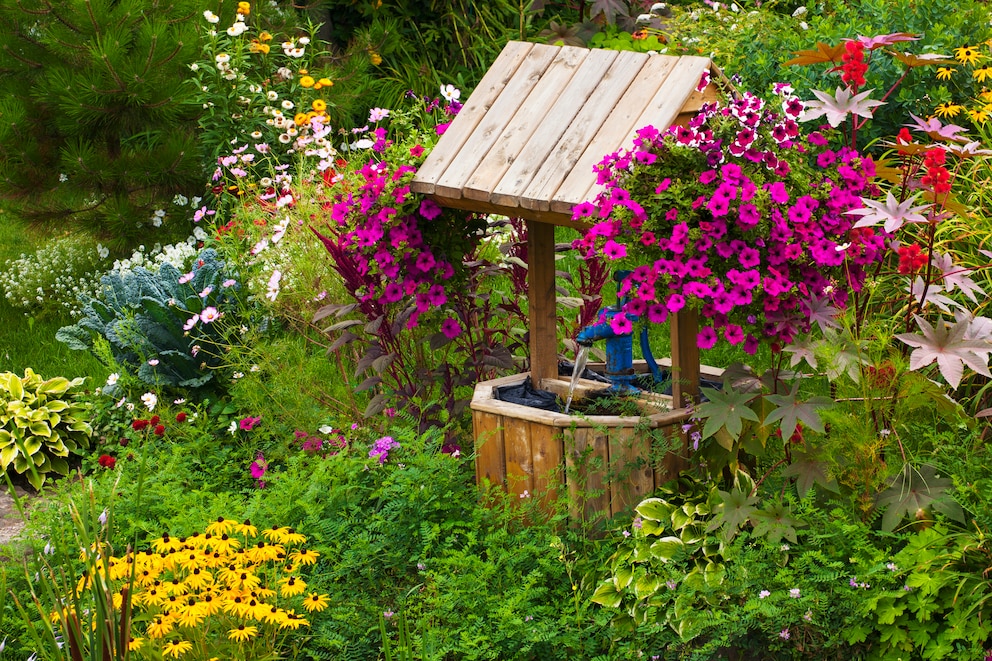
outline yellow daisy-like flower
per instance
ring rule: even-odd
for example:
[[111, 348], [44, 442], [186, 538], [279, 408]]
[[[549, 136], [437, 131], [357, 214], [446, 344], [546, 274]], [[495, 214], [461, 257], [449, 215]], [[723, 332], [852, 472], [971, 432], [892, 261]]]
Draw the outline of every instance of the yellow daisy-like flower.
[[284, 621], [279, 624], [280, 628], [284, 628], [297, 629], [302, 626], [309, 626], [309, 622], [297, 615], [291, 613], [287, 615]]
[[219, 517], [216, 521], [207, 526], [206, 532], [215, 535], [220, 535], [234, 531], [238, 525], [237, 521], [227, 519], [224, 517]]
[[280, 580], [280, 593], [284, 596], [293, 596], [304, 593], [307, 584], [301, 579], [291, 575], [290, 577]]
[[324, 87], [328, 87], [333, 86], [334, 83], [328, 78], [324, 77], [319, 79], [318, 83], [322, 86]]
[[251, 53], [255, 53], [268, 54], [270, 51], [270, 46], [267, 44], [256, 41], [258, 40], [253, 40], [250, 45], [249, 49]]
[[381, 64], [383, 60], [380, 54], [374, 51], [370, 51], [369, 54], [370, 61], [375, 67]]
[[243, 642], [258, 635], [258, 631], [257, 627], [240, 624], [237, 628], [229, 630], [228, 638], [239, 642]]
[[302, 87], [307, 88], [313, 87], [316, 82], [313, 77], [307, 75], [300, 78], [299, 83]]
[[147, 632], [148, 637], [153, 638], [161, 638], [171, 633], [173, 626], [166, 618], [161, 617], [157, 617], [148, 625]]
[[259, 34], [258, 39], [262, 42], [267, 42], [272, 40], [272, 35], [266, 31], [264, 31]]
[[302, 549], [291, 554], [290, 558], [292, 562], [307, 566], [315, 564], [319, 556], [318, 552], [307, 549]]
[[163, 656], [171, 656], [175, 658], [178, 658], [192, 649], [192, 643], [188, 641], [168, 641], [163, 648]]
[[304, 126], [309, 123], [309, 118], [307, 113], [297, 113], [294, 118], [294, 123], [298, 126]]
[[307, 539], [305, 536], [295, 531], [294, 529], [290, 528], [284, 536], [283, 543], [288, 544], [302, 544], [306, 543]]
[[966, 111], [971, 121], [976, 124], [983, 124], [988, 120], [990, 115], [989, 108], [971, 108]]
[[246, 16], [250, 14], [250, 3], [242, 1], [238, 3], [237, 13]]
[[963, 106], [950, 102], [946, 102], [937, 106], [934, 111], [934, 115], [941, 117], [953, 118], [963, 110]]
[[325, 101], [321, 99], [317, 99], [312, 102], [312, 107], [314, 111], [319, 113], [325, 111], [327, 106]]
[[152, 547], [159, 553], [165, 553], [177, 550], [182, 546], [181, 542], [174, 538], [172, 538], [166, 533], [162, 538], [154, 540], [152, 543]]
[[329, 595], [325, 594], [319, 595], [312, 593], [305, 598], [303, 602], [304, 608], [309, 612], [320, 612], [327, 608], [329, 604]]
[[979, 95], [979, 99], [986, 102], [992, 102], [992, 90], [984, 89]]
[[144, 643], [144, 639], [140, 637], [136, 637], [129, 640], [128, 647], [129, 651], [136, 651], [140, 650]]
[[[235, 530], [236, 534], [244, 535], [248, 537], [256, 537], [258, 533], [257, 528], [249, 522], [251, 521], [247, 519], [243, 523], [238, 525]], [[271, 35], [269, 38], [271, 39]]]
[[261, 534], [271, 541], [279, 543], [285, 543], [285, 536], [290, 533], [290, 528], [277, 526], [274, 525], [270, 528], [263, 530]]
[[937, 68], [936, 76], [938, 80], [950, 80], [954, 72], [954, 68], [942, 67]]
[[984, 66], [986, 67], [977, 68], [973, 70], [972, 74], [973, 78], [980, 82], [984, 82], [988, 79], [992, 79], [992, 66]]
[[976, 47], [967, 45], [954, 49], [954, 58], [965, 64], [973, 65], [984, 57], [978, 50]]

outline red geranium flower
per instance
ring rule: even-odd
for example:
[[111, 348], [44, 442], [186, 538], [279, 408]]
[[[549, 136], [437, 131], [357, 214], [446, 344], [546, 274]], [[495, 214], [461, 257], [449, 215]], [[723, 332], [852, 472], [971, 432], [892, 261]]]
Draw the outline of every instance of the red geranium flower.
[[112, 469], [115, 467], [116, 461], [115, 457], [108, 455], [104, 454], [99, 457], [98, 461], [99, 465], [105, 468]]
[[176, 422], [181, 423], [186, 421], [188, 416], [185, 412], [181, 412], [176, 415]]
[[165, 432], [165, 426], [161, 424], [158, 424], [154, 429], [154, 434], [158, 436], [163, 436]]
[[136, 431], [140, 431], [144, 429], [149, 425], [149, 420], [139, 419], [132, 422], [132, 428]]

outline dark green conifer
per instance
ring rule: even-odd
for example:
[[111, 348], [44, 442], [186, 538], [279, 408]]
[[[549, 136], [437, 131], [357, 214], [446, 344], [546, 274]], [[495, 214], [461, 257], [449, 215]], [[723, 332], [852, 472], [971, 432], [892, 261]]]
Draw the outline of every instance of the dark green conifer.
[[186, 83], [188, 64], [198, 57], [198, 19], [206, 6], [198, 0], [12, 0], [0, 2], [0, 192], [23, 218], [82, 222], [119, 247], [138, 238], [147, 239], [155, 209], [166, 209], [176, 193], [190, 194], [202, 186], [202, 172], [195, 142], [196, 119], [200, 109], [190, 102], [192, 87]]

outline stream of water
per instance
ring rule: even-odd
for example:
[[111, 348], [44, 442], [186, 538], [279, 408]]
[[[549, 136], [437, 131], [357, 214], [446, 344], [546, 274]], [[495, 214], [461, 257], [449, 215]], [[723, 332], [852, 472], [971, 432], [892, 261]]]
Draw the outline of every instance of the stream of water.
[[574, 391], [579, 379], [584, 371], [587, 363], [589, 348], [580, 344], [576, 357], [571, 378], [566, 404], [563, 413], [568, 414], [573, 397]]

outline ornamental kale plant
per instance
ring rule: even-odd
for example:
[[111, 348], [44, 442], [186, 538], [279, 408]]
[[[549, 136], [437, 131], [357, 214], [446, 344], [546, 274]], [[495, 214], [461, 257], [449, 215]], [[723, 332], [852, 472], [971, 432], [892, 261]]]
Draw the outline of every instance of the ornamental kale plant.
[[846, 305], [851, 291], [860, 290], [868, 268], [880, 259], [884, 247], [883, 236], [871, 229], [853, 230], [854, 219], [845, 212], [862, 207], [860, 196], [875, 191], [868, 180], [875, 174], [874, 162], [850, 148], [830, 149], [825, 135], [816, 131], [804, 137], [796, 122], [804, 107], [784, 86], [779, 88], [782, 114], [749, 92], [723, 106], [709, 104], [685, 127], [673, 127], [663, 133], [650, 125], [638, 131], [633, 149], [610, 154], [597, 166], [599, 183], [605, 187], [595, 200], [578, 205], [574, 214], [595, 224], [575, 246], [635, 270], [620, 292], [630, 294], [630, 300], [611, 323], [618, 333], [630, 332], [636, 320], [658, 323], [689, 305], [706, 320], [696, 340], [701, 349], [713, 348], [719, 336], [753, 354], [761, 337], [782, 346], [808, 330], [813, 322]]
[[239, 285], [212, 248], [199, 253], [190, 271], [184, 274], [171, 264], [163, 263], [155, 273], [139, 266], [130, 271], [112, 271], [101, 278], [102, 288], [99, 298], [92, 299], [84, 306], [82, 318], [77, 324], [60, 329], [56, 338], [77, 350], [93, 350], [95, 337], [103, 336], [109, 343], [115, 360], [134, 371], [139, 380], [154, 386], [204, 387], [213, 379], [215, 369], [223, 364], [222, 347], [227, 345], [227, 331], [231, 325], [219, 322], [222, 315], [237, 310]]

